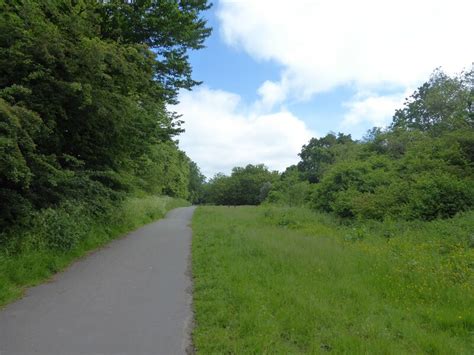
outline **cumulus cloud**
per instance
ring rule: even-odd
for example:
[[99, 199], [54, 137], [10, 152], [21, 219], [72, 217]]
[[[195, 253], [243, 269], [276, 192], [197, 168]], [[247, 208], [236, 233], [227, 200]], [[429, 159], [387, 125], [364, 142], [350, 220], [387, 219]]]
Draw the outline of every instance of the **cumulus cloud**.
[[351, 127], [357, 126], [363, 123], [369, 123], [373, 126], [384, 127], [391, 123], [391, 121], [396, 109], [401, 108], [406, 98], [411, 94], [412, 90], [408, 89], [403, 93], [382, 96], [374, 93], [360, 93], [357, 95], [350, 101], [343, 103], [343, 106], [347, 108], [347, 111], [340, 126], [342, 128], [346, 130]]
[[180, 93], [180, 103], [175, 109], [184, 116], [186, 132], [180, 138], [180, 146], [201, 166], [207, 177], [219, 172], [228, 173], [233, 166], [263, 162], [273, 169], [282, 169], [298, 161], [297, 154], [310, 137], [317, 135], [307, 128], [304, 122], [283, 107], [310, 98], [316, 94], [344, 87], [356, 93], [354, 97], [341, 105], [346, 111], [338, 122], [334, 123], [336, 129], [352, 133], [366, 129], [369, 125], [387, 126], [396, 108], [400, 108], [412, 89], [424, 82], [435, 68], [440, 67], [449, 73], [459, 72], [470, 65], [474, 59], [474, 48], [472, 44], [472, 17], [474, 6], [473, 0], [332, 0], [220, 0], [216, 9], [222, 38], [229, 45], [243, 50], [263, 65], [269, 61], [281, 66], [280, 79], [264, 81], [257, 92], [259, 97], [254, 103], [242, 103], [240, 96], [228, 92], [206, 88]]
[[182, 115], [185, 121], [184, 127], [186, 131], [180, 137], [180, 146], [202, 169], [204, 174], [209, 177], [218, 172], [229, 173], [234, 166], [243, 166], [247, 164], [265, 163], [270, 169], [283, 170], [288, 166], [297, 162], [301, 146], [316, 134], [310, 131], [304, 123], [290, 112], [283, 110], [269, 114], [260, 114], [251, 107], [247, 107], [242, 103], [239, 95], [220, 90], [212, 90], [205, 87], [201, 87], [192, 92], [186, 91], [181, 93], [179, 98], [180, 102], [174, 109]]
[[316, 93], [330, 90], [342, 85], [352, 85], [357, 89], [375, 89], [382, 86], [402, 87], [415, 86], [426, 79], [433, 69], [440, 66], [448, 72], [458, 72], [470, 64], [474, 57], [474, 46], [470, 45], [472, 41], [472, 15], [474, 11], [474, 2], [470, 0], [361, 0], [357, 1], [347, 0], [296, 0], [291, 2], [280, 0], [220, 0], [217, 12], [221, 27], [221, 33], [226, 43], [244, 50], [258, 60], [270, 60], [282, 65], [281, 80], [274, 82], [265, 82], [259, 90], [263, 102], [270, 106], [283, 101], [286, 96], [299, 99], [309, 98]]
[[260, 99], [256, 103], [256, 109], [263, 110], [269, 110], [277, 104], [283, 103], [287, 95], [286, 91], [286, 87], [267, 80], [259, 87], [258, 92]]

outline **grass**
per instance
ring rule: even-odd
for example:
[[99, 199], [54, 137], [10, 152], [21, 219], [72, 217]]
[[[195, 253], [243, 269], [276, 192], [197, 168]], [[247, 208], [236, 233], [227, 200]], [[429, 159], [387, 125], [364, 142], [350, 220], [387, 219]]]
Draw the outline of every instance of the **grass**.
[[189, 205], [187, 201], [168, 197], [150, 196], [127, 198], [119, 205], [113, 207], [100, 217], [92, 217], [86, 213], [87, 206], [67, 206], [62, 208], [45, 210], [32, 217], [31, 228], [19, 228], [2, 237], [10, 243], [3, 243], [0, 249], [0, 307], [21, 297], [26, 287], [36, 285], [45, 281], [55, 273], [62, 270], [77, 259], [140, 226], [163, 217], [167, 211], [177, 207]]
[[473, 247], [474, 213], [469, 213], [450, 220], [421, 223], [392, 222], [343, 225], [328, 216], [314, 213], [305, 208], [260, 207], [199, 207], [193, 218], [193, 251], [194, 299], [196, 327], [193, 333], [193, 340], [198, 354], [243, 354], [354, 353], [393, 354], [411, 353], [452, 354], [474, 354], [474, 251]]

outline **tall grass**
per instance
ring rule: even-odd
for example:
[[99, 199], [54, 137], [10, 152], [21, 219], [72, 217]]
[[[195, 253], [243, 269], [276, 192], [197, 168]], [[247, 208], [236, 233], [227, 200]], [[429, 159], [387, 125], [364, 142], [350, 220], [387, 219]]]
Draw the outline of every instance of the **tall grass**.
[[194, 304], [196, 315], [196, 327], [192, 336], [198, 353], [276, 353], [280, 354], [307, 353], [359, 353], [390, 354], [409, 353], [472, 354], [474, 336], [474, 251], [471, 241], [474, 224], [473, 212], [449, 220], [419, 223], [394, 222], [344, 225], [331, 217], [301, 208], [282, 208], [267, 206], [234, 208], [200, 207], [193, 218], [193, 273], [195, 280]]
[[56, 272], [63, 269], [76, 259], [133, 229], [162, 217], [170, 210], [177, 207], [189, 205], [188, 201], [162, 196], [146, 196], [142, 197], [130, 197], [114, 204], [101, 204], [101, 211], [92, 211], [91, 207], [83, 204], [68, 202], [55, 209], [47, 209], [34, 213], [27, 224], [0, 234], [0, 306], [5, 304], [21, 296], [25, 287], [34, 285], [42, 282]]

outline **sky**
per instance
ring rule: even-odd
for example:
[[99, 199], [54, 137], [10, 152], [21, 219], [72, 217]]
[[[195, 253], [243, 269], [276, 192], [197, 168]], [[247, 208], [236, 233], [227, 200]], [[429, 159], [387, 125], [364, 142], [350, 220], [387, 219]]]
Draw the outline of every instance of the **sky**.
[[383, 127], [389, 125], [394, 112], [416, 88], [428, 80], [434, 69], [440, 68], [449, 74], [455, 74], [470, 68], [474, 61], [473, 28], [474, 0], [324, 0], [218, 0], [203, 16], [214, 31], [206, 41], [206, 48], [189, 53], [194, 79], [204, 82], [190, 91], [180, 91], [179, 104], [171, 109], [182, 115], [185, 131], [179, 138], [179, 146], [200, 168], [203, 174], [210, 178], [218, 172], [229, 174], [233, 167], [262, 163], [272, 170], [282, 171], [287, 167], [298, 162], [298, 154], [311, 137], [321, 137], [331, 131], [351, 134], [353, 138], [360, 139], [372, 126]]

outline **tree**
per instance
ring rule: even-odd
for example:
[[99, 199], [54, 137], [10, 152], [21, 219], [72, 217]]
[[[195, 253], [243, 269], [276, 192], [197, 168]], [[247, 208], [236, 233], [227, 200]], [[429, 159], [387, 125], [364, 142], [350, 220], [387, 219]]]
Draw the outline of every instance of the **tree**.
[[225, 175], [221, 173], [217, 173], [213, 178], [211, 178], [209, 182], [204, 185], [204, 202], [213, 204], [222, 205], [230, 204], [229, 201], [230, 201], [229, 196], [230, 177]]
[[126, 44], [142, 44], [152, 49], [156, 54], [154, 79], [161, 84], [161, 93], [165, 96], [167, 101], [175, 103], [178, 88], [190, 88], [198, 83], [191, 78], [192, 70], [188, 60], [187, 51], [191, 49], [201, 49], [205, 39], [211, 34], [211, 29], [206, 27], [206, 21], [199, 17], [200, 13], [210, 8], [207, 0], [168, 0], [164, 1], [146, 0], [99, 0], [100, 5], [97, 9], [100, 16], [100, 31], [103, 38]]
[[[2, 112], [0, 134], [2, 160], [15, 168], [15, 179], [12, 172], [1, 171], [0, 186], [2, 196], [16, 196], [2, 201], [0, 215], [7, 215], [13, 220], [19, 216], [19, 209], [2, 202], [14, 199], [24, 205], [42, 208], [59, 204], [63, 200], [88, 195], [93, 191], [103, 195], [104, 190], [97, 187], [97, 183], [112, 191], [131, 191], [142, 186], [147, 191], [160, 191], [183, 197], [188, 197], [189, 162], [184, 153], [180, 152], [173, 138], [182, 131], [180, 117], [166, 110], [166, 105], [175, 103], [178, 90], [191, 88], [199, 82], [192, 80], [187, 51], [201, 48], [210, 31], [200, 14], [210, 6], [205, 0], [168, 0], [164, 1], [144, 0], [77, 0], [39, 1], [15, 0], [0, 2], [0, 104]], [[153, 182], [160, 183], [152, 187]]]
[[203, 202], [203, 186], [205, 182], [205, 176], [201, 172], [197, 164], [190, 160], [189, 163], [189, 182], [188, 186], [189, 194], [189, 198], [188, 198], [191, 203], [196, 204]]
[[342, 133], [338, 133], [337, 136], [333, 133], [329, 133], [325, 137], [319, 138], [312, 138], [308, 144], [303, 146], [299, 155], [301, 159], [298, 165], [299, 172], [302, 172], [304, 179], [308, 180], [311, 183], [319, 182], [327, 167], [335, 161], [338, 154], [338, 149], [335, 149], [336, 146], [341, 146], [344, 148], [348, 147], [353, 142], [350, 135], [345, 135]]
[[[430, 220], [438, 218], [449, 218], [460, 212], [471, 209], [474, 205], [474, 128], [473, 124], [474, 74], [473, 70], [451, 78], [437, 69], [426, 83], [419, 88], [395, 114], [392, 125], [386, 129], [374, 128], [360, 141], [353, 141], [349, 136], [330, 134], [319, 139], [314, 138], [302, 148], [297, 173], [292, 166], [283, 174], [280, 181], [274, 185], [268, 197], [269, 201], [291, 205], [304, 203], [309, 199], [313, 208], [334, 214], [342, 218], [377, 219], [393, 218]], [[301, 180], [311, 182], [310, 189], [301, 184]]]
[[232, 173], [229, 177], [222, 174], [217, 174], [214, 178], [210, 180], [206, 187], [207, 192], [205, 201], [210, 203], [226, 205], [257, 205], [262, 202], [267, 192], [269, 185], [273, 184], [278, 178], [278, 173], [269, 171], [263, 164], [255, 165], [250, 164], [245, 167], [236, 167], [232, 169]]
[[267, 198], [268, 202], [292, 206], [300, 206], [304, 205], [310, 201], [312, 191], [312, 187], [316, 184], [311, 184], [306, 180], [302, 178], [297, 166], [293, 165], [285, 170], [280, 176], [280, 177], [272, 186]]
[[424, 131], [428, 131], [434, 134], [440, 134], [447, 130], [474, 128], [474, 68], [458, 77], [451, 77], [447, 75], [439, 69], [434, 72], [429, 80], [416, 90], [410, 98], [406, 100], [403, 108], [396, 111], [393, 119], [392, 128], [413, 129]]

